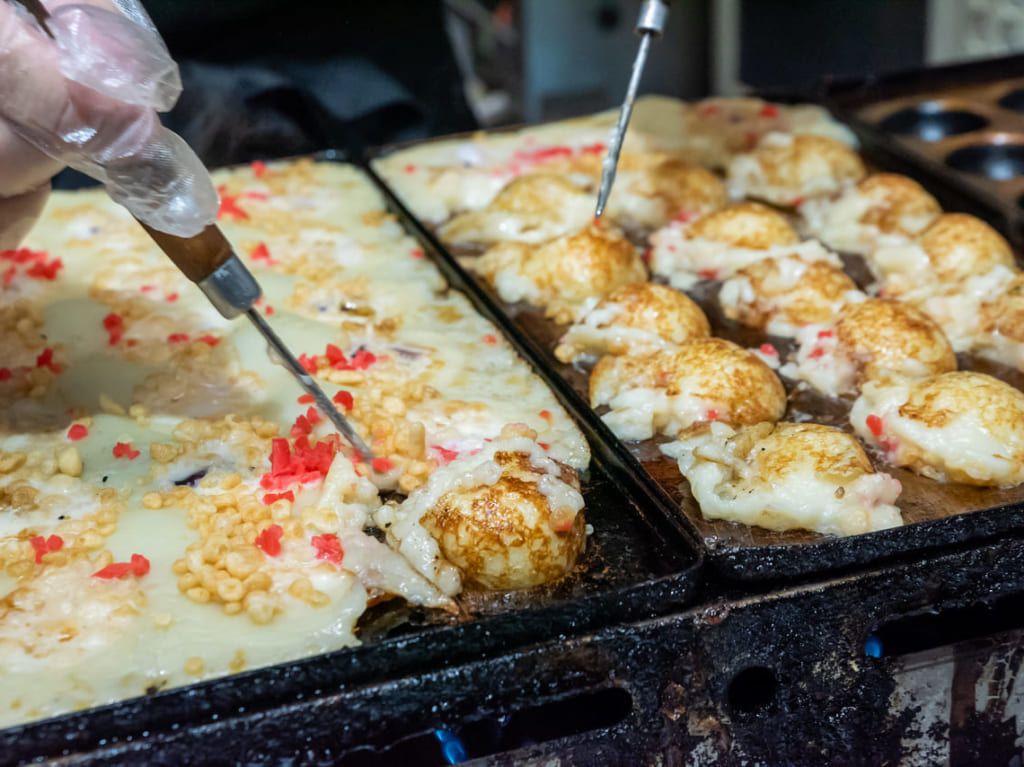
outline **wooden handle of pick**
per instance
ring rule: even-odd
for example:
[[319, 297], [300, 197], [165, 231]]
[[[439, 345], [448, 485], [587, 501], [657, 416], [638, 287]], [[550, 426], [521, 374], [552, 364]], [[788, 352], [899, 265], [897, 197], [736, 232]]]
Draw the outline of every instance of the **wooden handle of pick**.
[[192, 237], [184, 238], [158, 231], [141, 222], [139, 222], [161, 249], [190, 280], [196, 283], [202, 282], [228, 260], [233, 254], [231, 246], [215, 224], [208, 225], [201, 233]]

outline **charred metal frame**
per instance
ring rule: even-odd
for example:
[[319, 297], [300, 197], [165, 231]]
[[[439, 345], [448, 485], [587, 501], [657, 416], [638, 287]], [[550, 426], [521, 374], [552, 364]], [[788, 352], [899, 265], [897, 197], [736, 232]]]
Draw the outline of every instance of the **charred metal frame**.
[[[433, 624], [413, 616], [363, 646], [0, 731], [0, 765], [45, 761], [70, 765], [372, 764], [445, 763], [429, 744], [436, 730], [452, 730], [470, 746], [470, 764], [686, 765], [876, 765], [923, 762], [926, 754], [952, 765], [1021, 763], [1016, 713], [1005, 706], [1024, 660], [1024, 510], [1015, 505], [913, 526], [889, 535], [833, 541], [808, 549], [744, 553], [707, 550], [665, 497], [566, 383], [543, 368], [543, 355], [402, 206], [394, 208], [446, 275], [540, 372], [586, 432], [594, 447], [596, 485], [636, 528], [649, 535], [665, 570], [637, 582], [452, 624]], [[859, 135], [865, 156], [880, 167], [917, 176], [945, 205], [984, 216], [1018, 244], [1024, 242], [1024, 216], [1013, 219], [979, 199], [956, 178], [914, 164], [888, 137], [850, 117], [848, 106], [869, 95], [973, 77], [1006, 76], [1007, 62], [993, 62], [827, 86], [818, 92]], [[925, 700], [908, 703], [894, 694], [913, 657], [952, 668], [951, 688], [934, 691], [948, 705], [948, 726], [919, 729]], [[517, 717], [540, 723], [550, 738], [531, 745], [508, 735]], [[975, 699], [976, 687], [986, 681], [995, 692], [985, 706]], [[994, 653], [1001, 659], [995, 676], [988, 675]]]

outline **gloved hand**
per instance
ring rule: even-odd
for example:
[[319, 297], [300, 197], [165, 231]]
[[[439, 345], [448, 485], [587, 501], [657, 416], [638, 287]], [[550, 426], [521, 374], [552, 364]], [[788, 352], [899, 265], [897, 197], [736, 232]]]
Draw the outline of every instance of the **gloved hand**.
[[216, 219], [219, 198], [202, 163], [180, 137], [161, 126], [156, 113], [171, 108], [182, 90], [176, 66], [138, 0], [46, 0], [50, 38], [26, 11], [0, 0], [0, 249], [16, 246], [42, 207], [51, 176], [66, 164], [102, 182], [112, 198], [154, 229], [185, 237], [195, 235]]

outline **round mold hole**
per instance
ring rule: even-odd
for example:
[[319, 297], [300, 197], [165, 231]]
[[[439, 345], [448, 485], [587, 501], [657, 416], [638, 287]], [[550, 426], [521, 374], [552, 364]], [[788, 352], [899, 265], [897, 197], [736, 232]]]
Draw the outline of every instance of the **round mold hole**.
[[988, 125], [988, 120], [984, 117], [969, 111], [958, 109], [948, 109], [939, 103], [929, 102], [893, 113], [880, 122], [880, 127], [886, 131], [903, 135], [913, 135], [925, 141], [938, 141], [948, 136], [966, 133], [981, 129]]
[[1019, 88], [1010, 91], [997, 101], [1001, 107], [1018, 112], [1024, 112], [1024, 88]]
[[965, 146], [955, 150], [946, 157], [946, 164], [953, 169], [1001, 181], [1009, 180], [1024, 174], [1024, 145], [1013, 143], [992, 143]]
[[771, 709], [775, 701], [778, 690], [778, 681], [773, 669], [763, 666], [752, 666], [739, 671], [730, 681], [727, 692], [728, 707], [736, 714], [754, 714], [763, 712]]

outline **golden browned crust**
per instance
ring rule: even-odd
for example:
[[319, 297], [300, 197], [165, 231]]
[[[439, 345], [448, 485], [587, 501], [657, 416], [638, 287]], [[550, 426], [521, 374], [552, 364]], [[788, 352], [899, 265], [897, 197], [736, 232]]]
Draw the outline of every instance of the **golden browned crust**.
[[861, 218], [862, 223], [876, 226], [882, 233], [899, 234], [914, 236], [917, 232], [905, 230], [903, 226], [903, 218], [908, 216], [918, 218], [938, 218], [942, 213], [941, 206], [922, 186], [912, 179], [902, 175], [889, 173], [879, 173], [868, 176], [857, 185], [857, 193], [871, 201], [871, 205]]
[[970, 215], [958, 213], [941, 214], [920, 236], [919, 243], [931, 262], [935, 278], [944, 282], [956, 281], [972, 275], [985, 274], [998, 265], [1014, 268], [1014, 260], [1011, 248], [1004, 238], [982, 220]]
[[792, 190], [793, 194], [799, 196], [805, 177], [827, 174], [837, 185], [858, 180], [866, 176], [866, 169], [858, 154], [847, 145], [834, 139], [814, 134], [793, 135], [791, 142], [783, 143], [762, 142], [751, 154], [762, 170], [766, 185]]
[[636, 248], [621, 235], [601, 226], [591, 225], [581, 232], [535, 248], [528, 257], [525, 271], [533, 277], [538, 287], [570, 299], [581, 300], [591, 297], [605, 295], [616, 287], [645, 279], [646, 272]]
[[1015, 341], [1024, 342], [1024, 273], [1013, 278], [1002, 292], [992, 300], [982, 303], [980, 310], [980, 323], [982, 331], [989, 334], [997, 333]]
[[678, 159], [669, 159], [661, 162], [650, 171], [640, 189], [634, 186], [633, 191], [639, 194], [663, 200], [668, 210], [674, 213], [720, 208], [728, 202], [728, 192], [726, 186], [716, 175], [705, 169], [691, 166]]
[[908, 305], [892, 299], [873, 298], [862, 302], [847, 304], [840, 311], [835, 330], [837, 341], [862, 366], [859, 382], [876, 379], [884, 375], [886, 371], [905, 370], [908, 358], [922, 365], [922, 374], [936, 374], [955, 370], [957, 365], [954, 350], [940, 327], [924, 313]]
[[531, 173], [516, 177], [507, 183], [486, 206], [459, 213], [439, 227], [438, 232], [445, 241], [481, 245], [507, 239], [522, 239], [536, 242], [578, 229], [591, 219], [593, 203], [591, 194], [564, 177], [546, 173]]
[[863, 475], [873, 473], [872, 465], [857, 440], [852, 436], [829, 426], [813, 423], [800, 423], [778, 422], [772, 427], [769, 433], [763, 435], [750, 449], [756, 451], [761, 481], [765, 483], [782, 480], [790, 475], [803, 472], [810, 472], [821, 479], [841, 485], [852, 481]]
[[[736, 458], [758, 468], [756, 479], [759, 484], [782, 483], [795, 474], [812, 474], [820, 479], [840, 485], [851, 482], [864, 475], [873, 473], [873, 468], [861, 445], [853, 436], [832, 427], [815, 423], [763, 422], [738, 430], [730, 440], [731, 449]], [[710, 424], [696, 424], [685, 432], [686, 439], [710, 431]]]
[[[899, 409], [899, 415], [931, 428], [942, 428], [965, 416], [972, 418], [1001, 446], [998, 455], [1019, 467], [1024, 457], [1024, 393], [1004, 382], [990, 376], [970, 371], [955, 371], [918, 381], [910, 391], [907, 400]], [[1001, 485], [1008, 477], [993, 477], [987, 472], [981, 475], [968, 474], [967, 467], [946, 464], [942, 467], [944, 477], [936, 477], [934, 458], [926, 446], [907, 441], [900, 444], [900, 463], [924, 475], [977, 486]], [[1019, 480], [1015, 471], [1009, 478], [1014, 485]]]
[[[495, 484], [448, 492], [441, 496], [422, 519], [422, 524], [438, 542], [446, 559], [460, 568], [465, 578], [487, 588], [496, 589], [522, 588], [556, 580], [570, 570], [584, 547], [586, 525], [583, 512], [577, 512], [569, 530], [559, 530], [559, 510], [551, 508], [548, 499], [538, 488], [539, 474], [526, 454], [503, 451], [495, 453], [495, 462], [502, 467], [502, 476]], [[580, 487], [576, 471], [559, 463], [559, 479], [579, 491]], [[512, 559], [517, 553], [523, 556], [517, 563]]]
[[498, 282], [503, 271], [510, 270], [533, 283], [539, 292], [539, 303], [545, 307], [547, 315], [560, 323], [571, 322], [582, 313], [583, 302], [592, 297], [600, 298], [621, 286], [646, 280], [647, 273], [641, 257], [636, 248], [619, 233], [599, 224], [593, 224], [578, 233], [537, 245], [528, 245], [507, 242], [499, 243], [478, 260], [476, 267], [478, 272], [493, 284]]
[[799, 240], [797, 233], [781, 214], [766, 206], [756, 203], [747, 202], [729, 206], [701, 217], [688, 228], [685, 235], [690, 239], [699, 237], [732, 245], [736, 247], [757, 250], [764, 250], [776, 246], [796, 244]]
[[[758, 299], [751, 303], [723, 306], [726, 316], [748, 326], [762, 329], [780, 312], [794, 326], [827, 322], [832, 318], [835, 304], [843, 298], [846, 293], [857, 289], [856, 284], [841, 268], [825, 261], [815, 261], [807, 265], [806, 269], [793, 285], [785, 280], [777, 258], [769, 258], [753, 263], [737, 272], [737, 277], [746, 277]], [[779, 312], [770, 309], [772, 299], [782, 299], [783, 304]]]
[[653, 283], [633, 283], [617, 289], [608, 295], [596, 308], [611, 305], [619, 306], [622, 310], [608, 322], [607, 326], [637, 328], [654, 332], [666, 340], [679, 342], [708, 336], [710, 332], [709, 321], [699, 306], [684, 293], [669, 287]]
[[509, 182], [494, 198], [487, 209], [513, 213], [527, 213], [540, 212], [559, 207], [568, 196], [579, 194], [580, 188], [563, 177], [546, 173], [534, 173], [517, 177]]
[[685, 392], [716, 405], [716, 419], [732, 426], [752, 425], [764, 421], [775, 421], [782, 417], [786, 404], [785, 389], [771, 368], [753, 353], [729, 341], [718, 338], [707, 338], [688, 342], [673, 349], [659, 350], [644, 355], [602, 358], [595, 367], [590, 380], [591, 402], [596, 400], [596, 391], [606, 378], [617, 379], [622, 388], [648, 388], [662, 390], [671, 398]]
[[1024, 433], [1024, 393], [994, 377], [971, 371], [956, 371], [922, 380], [912, 388], [906, 402], [898, 411], [901, 416], [916, 420], [930, 427], [943, 427], [958, 415], [971, 412], [977, 414], [994, 433], [1007, 432]]

